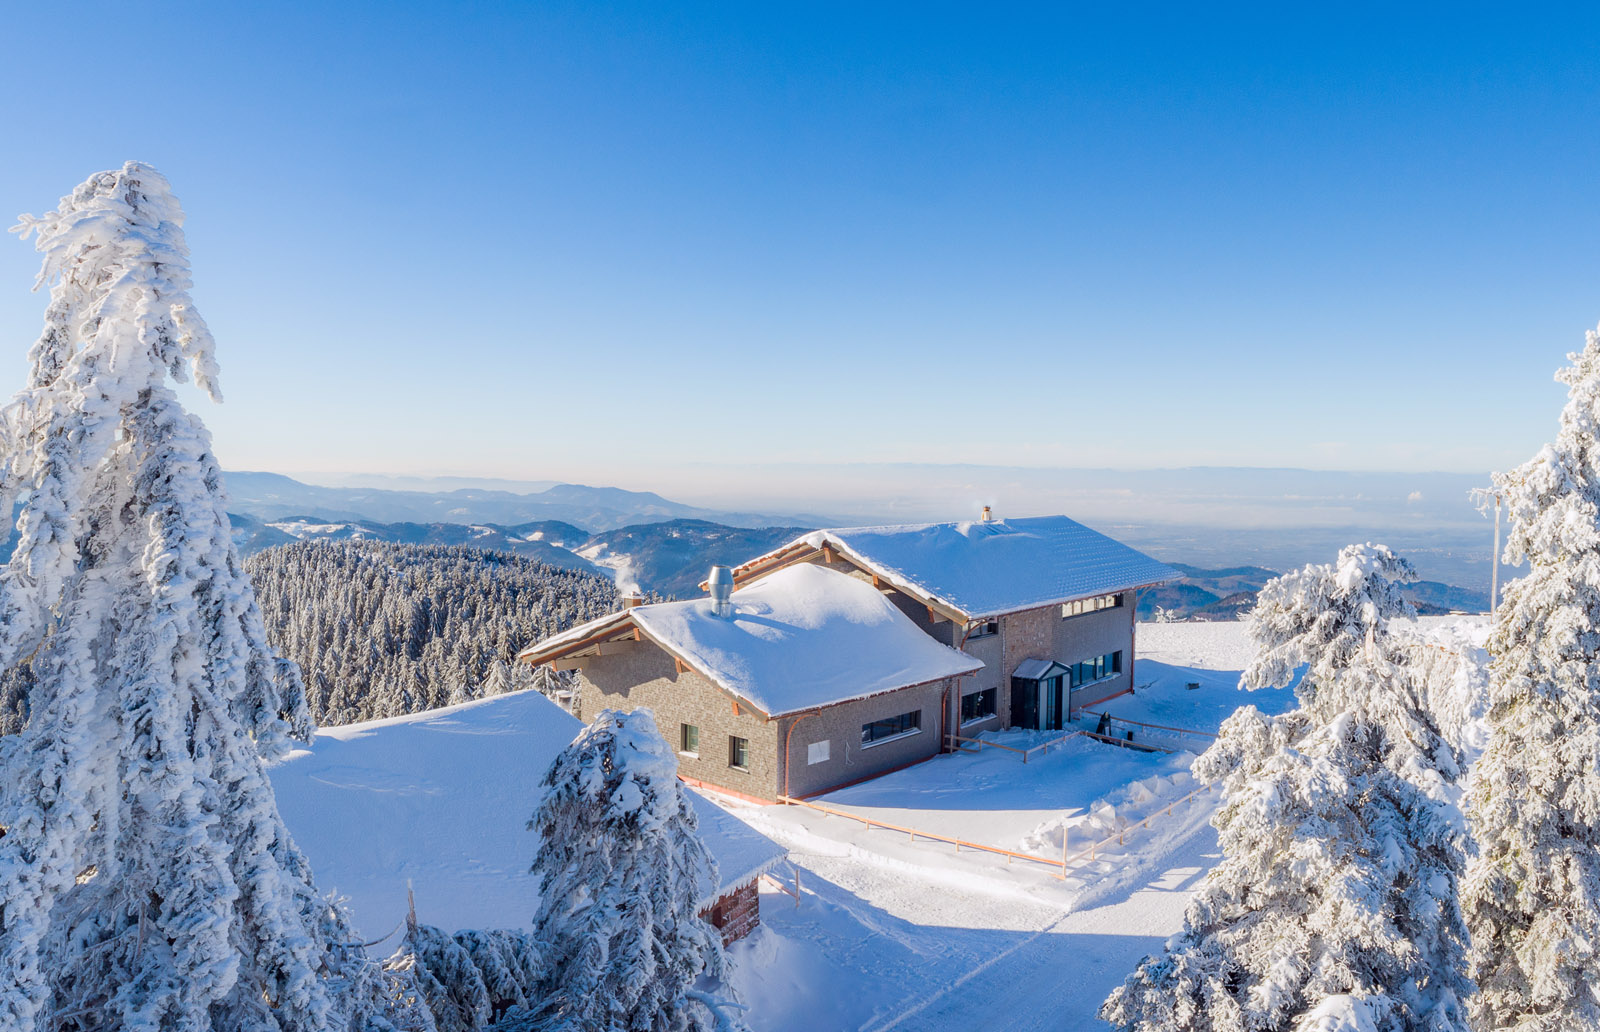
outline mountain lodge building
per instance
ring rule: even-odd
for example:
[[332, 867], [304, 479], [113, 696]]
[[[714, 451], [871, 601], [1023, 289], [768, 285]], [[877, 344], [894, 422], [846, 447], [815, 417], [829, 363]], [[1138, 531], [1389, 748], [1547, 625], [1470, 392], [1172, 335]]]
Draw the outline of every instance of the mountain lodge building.
[[573, 712], [583, 719], [604, 708], [651, 707], [664, 734], [678, 734], [680, 773], [687, 780], [762, 801], [819, 794], [926, 759], [962, 738], [1001, 728], [1060, 729], [1082, 708], [1127, 693], [1133, 686], [1135, 592], [1179, 576], [1172, 568], [1063, 516], [983, 521], [816, 531], [711, 578], [712, 598], [632, 606], [531, 646], [518, 659], [579, 672]]

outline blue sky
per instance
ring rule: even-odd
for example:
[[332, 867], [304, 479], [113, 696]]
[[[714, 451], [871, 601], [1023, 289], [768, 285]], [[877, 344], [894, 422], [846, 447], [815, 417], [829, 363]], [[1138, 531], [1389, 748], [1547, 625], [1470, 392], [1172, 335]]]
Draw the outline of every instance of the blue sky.
[[[164, 169], [187, 206], [198, 302], [218, 338], [227, 404], [201, 407], [228, 468], [481, 475], [670, 488], [733, 466], [759, 480], [764, 463], [905, 462], [1137, 467], [1216, 465], [1479, 472], [1520, 462], [1552, 434], [1562, 394], [1550, 375], [1600, 317], [1595, 170], [1600, 164], [1600, 15], [1463, 8], [1321, 12], [1155, 6], [502, 4], [102, 5], [9, 5], [3, 14], [1, 210], [42, 211], [89, 173], [137, 156]], [[14, 239], [0, 250], [0, 374], [18, 386], [45, 299], [29, 292], [36, 255]]]

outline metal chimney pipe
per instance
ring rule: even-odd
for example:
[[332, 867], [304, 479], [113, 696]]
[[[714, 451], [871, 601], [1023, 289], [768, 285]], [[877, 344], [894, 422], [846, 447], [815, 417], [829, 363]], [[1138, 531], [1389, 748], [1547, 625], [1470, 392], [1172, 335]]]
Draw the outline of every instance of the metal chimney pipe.
[[707, 582], [708, 592], [712, 600], [712, 610], [714, 615], [724, 618], [731, 617], [733, 609], [731, 598], [734, 584], [731, 570], [725, 566], [717, 565], [712, 567]]

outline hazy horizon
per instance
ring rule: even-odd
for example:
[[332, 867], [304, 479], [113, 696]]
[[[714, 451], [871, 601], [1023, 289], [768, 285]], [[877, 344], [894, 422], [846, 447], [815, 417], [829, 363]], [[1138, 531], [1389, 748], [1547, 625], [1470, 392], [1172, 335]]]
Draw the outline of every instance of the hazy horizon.
[[[1389, 544], [1414, 561], [1423, 577], [1483, 590], [1489, 585], [1493, 518], [1479, 511], [1468, 491], [1488, 484], [1488, 476], [1445, 473], [1375, 473], [1232, 467], [1196, 467], [1162, 470], [1026, 469], [964, 465], [875, 464], [793, 465], [788, 489], [735, 493], [693, 490], [682, 476], [663, 476], [660, 483], [587, 483], [592, 486], [656, 493], [670, 501], [708, 510], [707, 519], [723, 513], [768, 514], [773, 522], [812, 526], [977, 519], [985, 503], [1001, 518], [1063, 513], [1166, 560], [1202, 566], [1258, 565], [1280, 570], [1330, 559], [1342, 545], [1367, 539]], [[533, 494], [551, 481], [508, 481], [486, 478], [311, 474], [298, 480], [328, 486], [427, 492], [471, 489]]]
[[[197, 405], [226, 467], [667, 484], [653, 470], [677, 471], [695, 494], [736, 498], [768, 463], [1003, 463], [1064, 468], [1233, 466], [1472, 471], [1517, 465], [1550, 437], [1562, 396], [1551, 375], [1600, 317], [1591, 168], [1600, 69], [1590, 49], [1600, 12], [1441, 19], [1422, 11], [1171, 9], [1158, 18], [1121, 10], [709, 6], [612, 8], [565, 2], [468, 8], [412, 4], [163, 5], [139, 12], [86, 0], [74, 17], [118, 30], [74, 34], [71, 76], [49, 46], [19, 46], [0, 69], [6, 136], [28, 146], [0, 170], [0, 211], [42, 213], [89, 175], [136, 157], [162, 170], [185, 206], [196, 302], [217, 339], [225, 406]], [[13, 343], [0, 380], [21, 387], [46, 300], [30, 292], [39, 256], [15, 240], [0, 248], [0, 330]], [[134, 120], [115, 102], [129, 83], [166, 82], [181, 53], [184, 103]], [[62, 15], [46, 4], [9, 10], [12, 39], [57, 39]], [[718, 484], [696, 461], [734, 470]]]

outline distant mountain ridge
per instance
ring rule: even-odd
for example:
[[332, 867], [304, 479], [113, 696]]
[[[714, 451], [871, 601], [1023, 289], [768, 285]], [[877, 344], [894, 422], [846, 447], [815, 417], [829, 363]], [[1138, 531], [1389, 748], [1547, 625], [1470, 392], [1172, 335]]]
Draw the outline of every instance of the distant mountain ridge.
[[[235, 472], [226, 474], [236, 541], [245, 555], [294, 541], [363, 539], [421, 544], [468, 545], [526, 556], [561, 568], [605, 572], [622, 587], [674, 597], [694, 597], [711, 564], [737, 564], [779, 546], [813, 528], [841, 524], [824, 517], [721, 512], [678, 503], [653, 492], [557, 483], [524, 494], [481, 485], [438, 490], [453, 483], [472, 484], [471, 478], [365, 478], [357, 486], [317, 486], [274, 473]], [[1278, 572], [1258, 564], [1207, 568], [1170, 562], [1184, 576], [1178, 581], [1140, 593], [1139, 616], [1150, 619], [1158, 606], [1180, 619], [1235, 619], [1254, 605], [1257, 590]], [[1210, 539], [1244, 532], [1197, 528], [1153, 538], [1159, 529], [1110, 527], [1112, 535], [1158, 553], [1205, 556]], [[1407, 590], [1421, 613], [1486, 610], [1487, 593], [1436, 581], [1422, 581]], [[370, 482], [433, 486], [435, 491], [366, 486]], [[1323, 528], [1302, 535], [1339, 535]], [[539, 481], [507, 486], [539, 486]]]
[[679, 519], [697, 519], [729, 526], [826, 525], [833, 521], [816, 515], [779, 515], [711, 510], [672, 501], [655, 493], [560, 483], [540, 491], [525, 493], [469, 486], [446, 491], [423, 491], [368, 487], [327, 487], [307, 484], [281, 474], [238, 471], [224, 473], [231, 511], [263, 522], [302, 517], [341, 521], [375, 521], [379, 523], [447, 523], [515, 526], [537, 521], [557, 521], [575, 525], [591, 534], [620, 527]]

